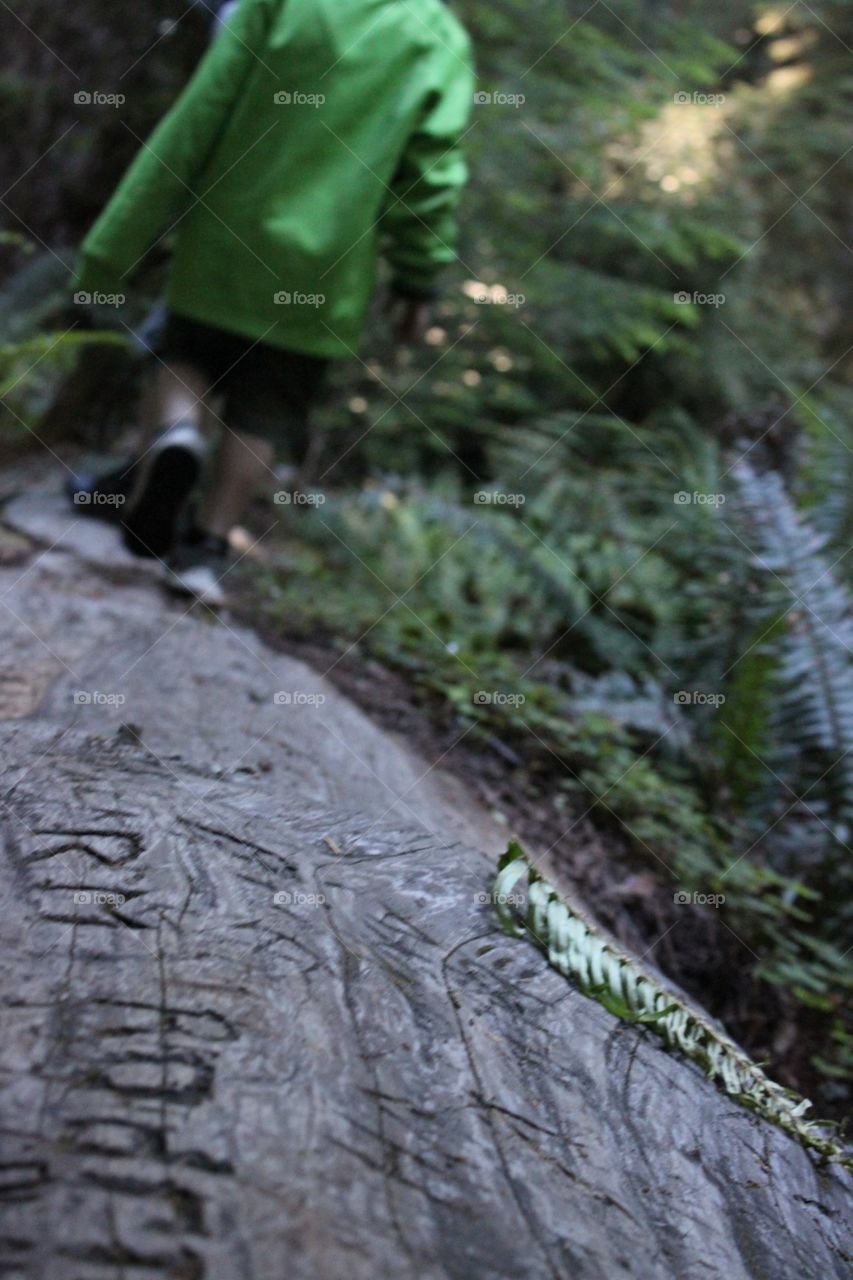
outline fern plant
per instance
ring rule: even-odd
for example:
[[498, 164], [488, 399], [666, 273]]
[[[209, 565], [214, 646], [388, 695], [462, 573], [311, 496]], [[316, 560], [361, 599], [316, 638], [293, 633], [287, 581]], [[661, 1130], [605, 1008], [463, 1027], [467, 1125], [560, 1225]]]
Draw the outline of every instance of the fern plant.
[[[853, 1153], [833, 1138], [827, 1126], [805, 1118], [811, 1103], [773, 1081], [726, 1035], [680, 997], [667, 989], [636, 960], [603, 936], [581, 910], [569, 906], [532, 865], [519, 844], [512, 840], [500, 862], [493, 897], [504, 930], [515, 937], [528, 937], [545, 951], [550, 964], [619, 1018], [650, 1027], [673, 1048], [700, 1064], [723, 1091], [781, 1128], [826, 1159], [853, 1169]], [[516, 905], [519, 895], [514, 891], [522, 877], [526, 877], [527, 909], [523, 915]]]
[[779, 633], [774, 729], [781, 748], [778, 762], [803, 811], [823, 829], [825, 850], [834, 863], [850, 837], [853, 814], [853, 600], [833, 572], [833, 566], [824, 554], [827, 540], [800, 518], [777, 472], [756, 473], [748, 463], [740, 462], [734, 471], [742, 494], [742, 511], [748, 539], [765, 586], [765, 612], [769, 618], [780, 617], [784, 624]]

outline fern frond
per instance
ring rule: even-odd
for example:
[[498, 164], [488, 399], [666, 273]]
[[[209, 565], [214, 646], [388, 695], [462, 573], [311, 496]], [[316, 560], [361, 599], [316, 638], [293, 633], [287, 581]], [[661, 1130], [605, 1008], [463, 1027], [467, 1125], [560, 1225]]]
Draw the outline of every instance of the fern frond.
[[[825, 1158], [853, 1169], [853, 1154], [830, 1136], [825, 1127], [804, 1117], [811, 1104], [772, 1080], [727, 1036], [662, 984], [636, 961], [598, 933], [594, 925], [561, 898], [557, 891], [537, 872], [518, 843], [512, 840], [500, 861], [493, 897], [504, 930], [515, 937], [529, 937], [546, 952], [549, 963], [587, 994], [624, 1019], [648, 1025], [671, 1046], [699, 1064], [723, 1091], [792, 1135]], [[526, 875], [527, 913], [518, 910], [520, 896], [512, 891]]]
[[777, 472], [757, 473], [745, 462], [734, 468], [740, 487], [756, 563], [766, 574], [770, 607], [783, 614], [786, 625], [780, 644], [776, 725], [780, 740], [797, 746], [801, 777], [816, 794], [806, 802], [822, 818], [822, 809], [837, 841], [846, 842], [853, 823], [853, 600], [835, 576], [830, 558], [823, 554], [827, 539], [800, 518]]

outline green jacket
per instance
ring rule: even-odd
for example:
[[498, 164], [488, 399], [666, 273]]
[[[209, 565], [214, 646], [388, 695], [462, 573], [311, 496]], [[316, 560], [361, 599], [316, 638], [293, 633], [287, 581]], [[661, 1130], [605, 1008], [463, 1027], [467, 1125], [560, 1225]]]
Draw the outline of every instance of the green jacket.
[[285, 348], [332, 357], [348, 355], [357, 345], [374, 284], [377, 254], [383, 248], [400, 292], [427, 295], [439, 269], [455, 259], [455, 209], [467, 173], [459, 142], [466, 128], [474, 88], [469, 38], [442, 0], [242, 0], [174, 106], [144, 144], [84, 242], [76, 288], [120, 293], [147, 252], [173, 229], [177, 232], [167, 294], [168, 305], [179, 314]]

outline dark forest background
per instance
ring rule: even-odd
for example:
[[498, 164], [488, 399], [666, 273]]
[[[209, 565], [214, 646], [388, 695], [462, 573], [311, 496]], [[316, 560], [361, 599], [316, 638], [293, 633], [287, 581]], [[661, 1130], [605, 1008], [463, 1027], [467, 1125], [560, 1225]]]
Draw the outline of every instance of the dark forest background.
[[[294, 640], [323, 637], [381, 690], [390, 671], [449, 745], [463, 734], [489, 776], [494, 808], [547, 843], [599, 917], [703, 1001], [783, 1082], [811, 1095], [823, 1115], [844, 1114], [853, 1081], [851, 835], [853, 796], [851, 301], [853, 294], [853, 9], [827, 0], [782, 5], [646, 0], [459, 0], [475, 41], [482, 93], [467, 140], [472, 172], [459, 255], [423, 350], [395, 359], [379, 308], [358, 361], [340, 370], [309, 447], [294, 447], [304, 486], [325, 499], [285, 513], [245, 589], [264, 628]], [[143, 137], [175, 98], [210, 38], [210, 9], [177, 0], [60, 4], [31, 0], [0, 12], [3, 157], [0, 320], [0, 438], [4, 452], [105, 450], [131, 427], [145, 370], [130, 337], [161, 290], [166, 257], [153, 255], [124, 307], [82, 314], [67, 290], [76, 247]], [[81, 92], [125, 95], [121, 107], [74, 101]]]

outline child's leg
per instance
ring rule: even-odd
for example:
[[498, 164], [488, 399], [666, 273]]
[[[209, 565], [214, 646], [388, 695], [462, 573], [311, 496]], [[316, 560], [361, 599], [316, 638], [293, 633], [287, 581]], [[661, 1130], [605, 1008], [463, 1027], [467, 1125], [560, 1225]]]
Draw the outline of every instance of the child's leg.
[[175, 544], [186, 505], [200, 477], [207, 448], [203, 433], [206, 414], [204, 400], [210, 384], [210, 376], [196, 364], [176, 357], [161, 360], [154, 375], [146, 409], [146, 429], [139, 454], [130, 468], [128, 498], [121, 517], [126, 545], [137, 554], [163, 558]]
[[277, 441], [291, 458], [304, 453], [309, 413], [321, 391], [327, 364], [326, 360], [270, 347], [255, 343], [241, 360], [235, 363], [225, 382], [224, 418], [228, 429], [223, 429], [211, 484], [198, 520], [203, 531], [224, 539], [233, 526], [243, 519], [253, 497], [263, 486], [269, 495], [280, 486], [273, 470]]
[[207, 412], [205, 400], [210, 379], [198, 367], [181, 360], [175, 360], [168, 363], [160, 363], [148, 381], [140, 404], [142, 425], [136, 453], [101, 472], [81, 472], [73, 475], [66, 487], [69, 495], [82, 512], [118, 521], [124, 505], [133, 494], [134, 482], [140, 471], [139, 464], [163, 431], [179, 424], [187, 424], [196, 429], [206, 438], [216, 438], [210, 427], [216, 425]]
[[[220, 439], [209, 484], [194, 528], [188, 529], [170, 560], [169, 584], [175, 589], [216, 607], [225, 601], [223, 582], [231, 566], [227, 537], [234, 525], [243, 521], [252, 500], [262, 487], [271, 495], [281, 485], [273, 468], [277, 441], [286, 453], [291, 453], [306, 434], [308, 413], [320, 390], [327, 363], [323, 358], [300, 355], [238, 338], [226, 370], [213, 389], [223, 396]], [[210, 413], [212, 396], [205, 399]]]
[[158, 366], [154, 380], [151, 421], [148, 425], [151, 433], [156, 434], [167, 428], [183, 422], [190, 423], [201, 429], [205, 420], [204, 403], [209, 387], [209, 377], [195, 366], [179, 360]]
[[194, 526], [186, 530], [181, 543], [170, 558], [167, 581], [172, 588], [216, 609], [226, 602], [223, 583], [232, 562], [228, 539], [231, 529], [242, 520], [262, 483], [266, 480], [268, 490], [271, 486], [274, 447], [268, 440], [252, 434], [236, 432], [222, 425], [211, 478]]
[[274, 446], [262, 437], [223, 429], [213, 468], [213, 474], [199, 517], [199, 524], [205, 532], [225, 539], [231, 528], [243, 519], [255, 494], [266, 481], [269, 488], [273, 479]]

